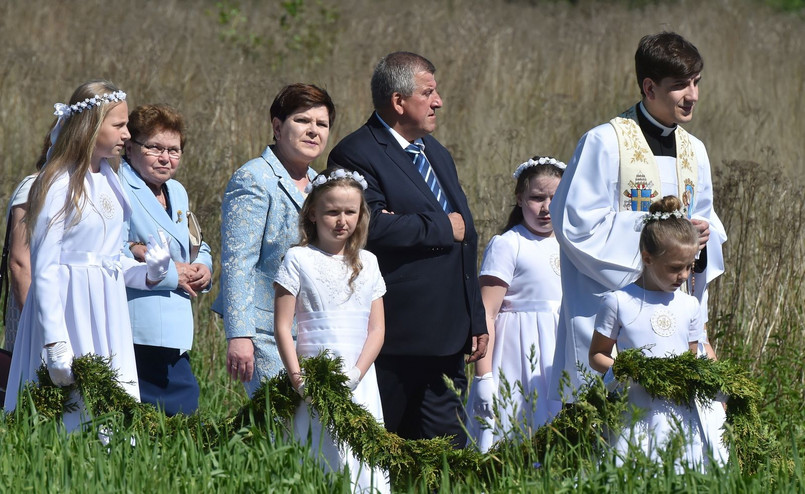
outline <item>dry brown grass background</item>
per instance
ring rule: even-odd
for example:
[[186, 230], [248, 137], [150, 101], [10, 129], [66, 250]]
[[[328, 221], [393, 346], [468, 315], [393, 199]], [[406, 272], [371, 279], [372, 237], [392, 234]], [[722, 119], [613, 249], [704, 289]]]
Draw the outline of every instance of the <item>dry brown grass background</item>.
[[[756, 212], [741, 210], [739, 189], [754, 195], [752, 204], [779, 218], [790, 218], [787, 208], [802, 206], [802, 196], [787, 178], [769, 186], [769, 180], [780, 175], [798, 177], [805, 163], [805, 124], [801, 117], [805, 84], [805, 24], [801, 15], [778, 12], [750, 0], [670, 1], [630, 9], [622, 2], [481, 1], [297, 0], [304, 10], [296, 16], [278, 0], [230, 2], [177, 0], [109, 1], [6, 0], [0, 6], [0, 202], [5, 204], [18, 179], [31, 172], [43, 137], [52, 119], [53, 103], [66, 100], [77, 85], [90, 78], [109, 78], [129, 94], [129, 106], [163, 101], [181, 109], [189, 122], [189, 141], [178, 178], [188, 189], [215, 255], [219, 252], [220, 197], [233, 170], [262, 151], [271, 139], [268, 110], [276, 91], [286, 83], [301, 81], [322, 85], [334, 96], [338, 114], [328, 147], [362, 124], [372, 111], [368, 82], [378, 57], [400, 48], [421, 53], [434, 61], [444, 104], [435, 135], [452, 151], [484, 244], [503, 224], [512, 200], [511, 169], [533, 154], [551, 154], [567, 161], [582, 133], [632, 104], [640, 97], [633, 73], [633, 53], [642, 34], [674, 29], [695, 43], [706, 59], [700, 102], [689, 130], [706, 143], [713, 167], [736, 187], [727, 191], [716, 181], [720, 212], [729, 228], [728, 264], [747, 266], [770, 262], [760, 246], [742, 250], [742, 265], [734, 256], [736, 247], [770, 241], [761, 228], [747, 229], [738, 226]], [[198, 347], [211, 364], [205, 371], [216, 374], [223, 338], [207, 309], [217, 289], [197, 303]], [[738, 279], [733, 268], [714, 291], [714, 312], [736, 314], [737, 290], [762, 290], [766, 284], [763, 271]], [[785, 254], [777, 269], [793, 281], [801, 280], [802, 214], [775, 240]], [[733, 327], [757, 316], [758, 310], [746, 305], [746, 316], [719, 319]], [[782, 309], [764, 303], [770, 316], [800, 306], [799, 295]], [[733, 172], [722, 163], [734, 160], [751, 163]], [[769, 324], [758, 323], [757, 337], [761, 339]], [[756, 186], [740, 185], [751, 174]], [[320, 169], [326, 161], [322, 157], [313, 166]], [[780, 289], [769, 287], [771, 300]]]

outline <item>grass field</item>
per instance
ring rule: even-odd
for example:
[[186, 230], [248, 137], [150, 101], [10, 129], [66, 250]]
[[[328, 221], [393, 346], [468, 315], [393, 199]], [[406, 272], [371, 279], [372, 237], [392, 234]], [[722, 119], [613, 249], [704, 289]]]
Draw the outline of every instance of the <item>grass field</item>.
[[[802, 13], [777, 10], [752, 0], [615, 1], [463, 0], [393, 2], [389, 0], [100, 1], [8, 0], [0, 6], [0, 200], [4, 205], [18, 180], [31, 172], [56, 102], [65, 102], [77, 85], [90, 78], [109, 78], [129, 94], [129, 106], [166, 101], [180, 109], [189, 121], [189, 137], [178, 178], [187, 188], [215, 256], [220, 250], [220, 199], [227, 180], [238, 166], [261, 152], [271, 139], [268, 110], [277, 89], [290, 82], [312, 82], [328, 89], [338, 110], [328, 148], [363, 123], [372, 111], [368, 83], [376, 59], [398, 48], [418, 52], [433, 60], [444, 104], [435, 136], [453, 152], [483, 244], [502, 226], [511, 204], [512, 169], [533, 154], [550, 154], [567, 161], [582, 133], [633, 104], [640, 95], [633, 75], [633, 53], [641, 35], [665, 29], [678, 31], [696, 44], [705, 58], [700, 104], [688, 129], [706, 143], [713, 168], [717, 207], [731, 238], [725, 246], [727, 272], [711, 287], [711, 335], [720, 357], [737, 359], [753, 371], [766, 392], [761, 412], [778, 433], [796, 464], [792, 472], [767, 471], [747, 478], [734, 468], [707, 475], [678, 476], [641, 465], [618, 470], [611, 465], [573, 473], [546, 461], [539, 470], [512, 460], [494, 485], [481, 486], [471, 478], [461, 485], [442, 486], [444, 491], [603, 491], [690, 490], [730, 492], [761, 490], [800, 491], [803, 481], [799, 451], [803, 446], [805, 368], [802, 357], [805, 214], [800, 175], [805, 167], [805, 125], [800, 115], [805, 105], [805, 20]], [[12, 434], [0, 424], [0, 491], [18, 490], [168, 492], [319, 491], [348, 490], [342, 479], [327, 485], [317, 467], [294, 444], [236, 438], [209, 451], [183, 436], [154, 441], [138, 436], [138, 448], [114, 447], [107, 454], [98, 442], [82, 436], [60, 437], [50, 424], [40, 424]], [[208, 309], [218, 288], [195, 301], [196, 335], [193, 363], [202, 386], [202, 408], [211, 417], [230, 415], [245, 398], [240, 385], [230, 383], [225, 375], [223, 330]]]

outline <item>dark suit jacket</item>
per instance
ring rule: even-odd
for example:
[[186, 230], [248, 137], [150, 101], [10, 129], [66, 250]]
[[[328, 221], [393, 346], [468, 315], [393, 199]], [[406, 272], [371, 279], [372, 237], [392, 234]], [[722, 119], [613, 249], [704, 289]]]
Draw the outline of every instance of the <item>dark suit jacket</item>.
[[[471, 336], [487, 333], [477, 274], [477, 236], [467, 202], [458, 180], [454, 162], [448, 151], [432, 136], [424, 137], [425, 153], [453, 209], [462, 215], [466, 226], [465, 241], [454, 242], [450, 222], [410, 158], [374, 113], [365, 125], [342, 140], [329, 155], [328, 166], [338, 166], [361, 173], [369, 183], [365, 195], [371, 214], [367, 249], [376, 255], [387, 286], [387, 292], [384, 299], [386, 328], [385, 342], [380, 354], [389, 355], [443, 356], [470, 351]], [[381, 213], [383, 209], [394, 212], [393, 215]]]

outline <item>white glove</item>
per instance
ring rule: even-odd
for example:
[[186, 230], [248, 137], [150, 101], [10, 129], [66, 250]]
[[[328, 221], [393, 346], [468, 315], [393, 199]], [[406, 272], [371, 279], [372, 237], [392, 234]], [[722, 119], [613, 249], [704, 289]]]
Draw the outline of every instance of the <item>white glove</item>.
[[493, 404], [495, 389], [493, 375], [490, 371], [482, 376], [474, 376], [472, 388], [474, 391], [475, 397], [473, 410], [475, 415], [485, 418], [493, 418]]
[[303, 379], [300, 375], [299, 381], [299, 385], [295, 388], [295, 390], [304, 401], [305, 403], [309, 404], [313, 401], [312, 400], [309, 396], [306, 395], [305, 388], [304, 377]]
[[47, 360], [46, 365], [50, 377], [54, 384], [61, 386], [67, 386], [73, 384], [75, 381], [71, 366], [74, 355], [70, 345], [64, 341], [60, 341], [50, 346], [46, 347]]
[[361, 380], [361, 371], [356, 365], [349, 370], [343, 373], [347, 377], [346, 386], [353, 392], [357, 387]]
[[163, 232], [159, 230], [160, 244], [157, 244], [153, 236], [149, 234], [149, 240], [147, 244], [147, 250], [145, 256], [147, 267], [147, 280], [155, 283], [161, 281], [166, 277], [170, 264], [170, 239], [165, 237]]
[[611, 366], [603, 376], [603, 382], [608, 393], [617, 393], [623, 389], [623, 383], [615, 378], [612, 368]]

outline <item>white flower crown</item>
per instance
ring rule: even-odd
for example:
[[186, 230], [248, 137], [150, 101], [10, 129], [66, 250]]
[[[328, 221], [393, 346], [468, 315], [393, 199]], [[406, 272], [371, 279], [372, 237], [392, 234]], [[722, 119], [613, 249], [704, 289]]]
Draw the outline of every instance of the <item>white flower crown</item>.
[[541, 157], [536, 160], [532, 158], [525, 162], [519, 165], [516, 169], [513, 174], [513, 178], [517, 179], [526, 169], [532, 167], [542, 165], [552, 165], [562, 170], [566, 169], [566, 164], [551, 157]]
[[662, 212], [648, 213], [642, 217], [642, 222], [644, 225], [655, 221], [659, 221], [666, 220], [673, 217], [674, 218], [681, 219], [685, 218], [684, 212], [680, 210], [675, 210], [670, 212]]
[[343, 169], [337, 169], [328, 176], [323, 175], [325, 174], [320, 174], [304, 188], [304, 192], [308, 194], [316, 187], [320, 186], [331, 180], [346, 179], [351, 179], [358, 183], [364, 191], [368, 188], [368, 184], [364, 177], [359, 173], [355, 171], [349, 172]]
[[81, 113], [86, 110], [107, 102], [115, 102], [124, 101], [126, 98], [126, 93], [122, 91], [114, 91], [114, 92], [101, 95], [96, 95], [83, 101], [71, 105], [67, 105], [63, 103], [58, 103], [54, 104], [55, 111], [54, 115], [61, 118], [66, 118], [76, 113]]

